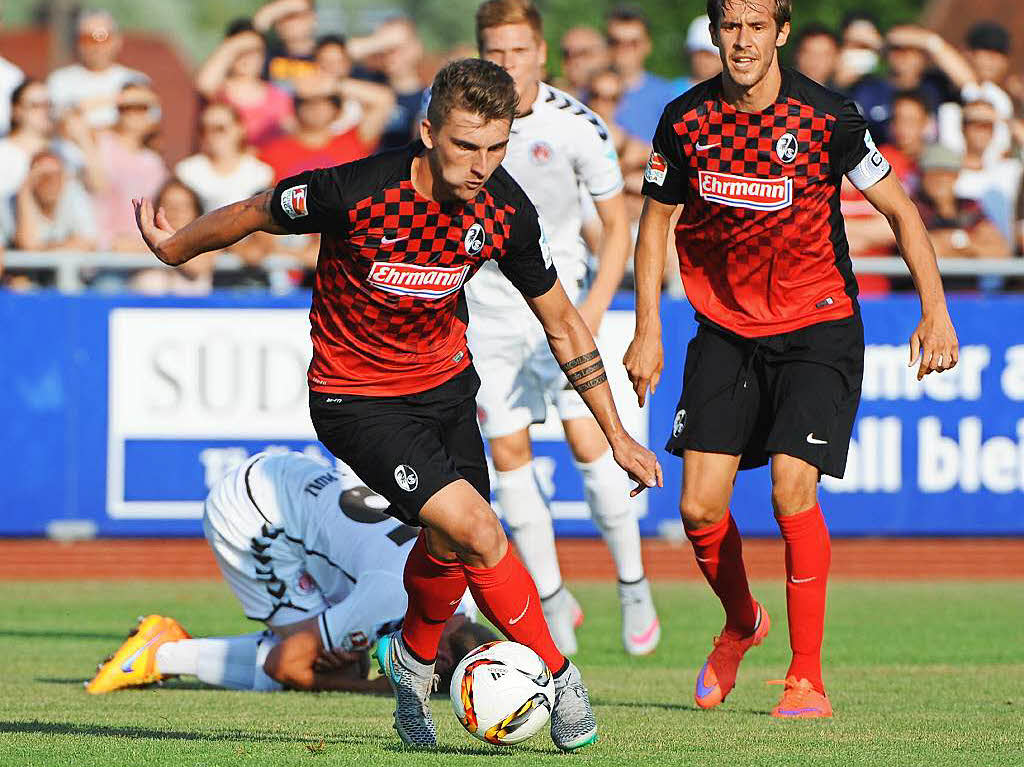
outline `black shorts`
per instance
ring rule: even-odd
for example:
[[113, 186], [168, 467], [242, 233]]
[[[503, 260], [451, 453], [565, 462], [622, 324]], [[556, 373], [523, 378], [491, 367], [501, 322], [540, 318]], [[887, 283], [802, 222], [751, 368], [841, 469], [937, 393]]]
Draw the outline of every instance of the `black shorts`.
[[318, 439], [337, 457], [346, 463], [370, 488], [391, 502], [389, 514], [408, 524], [419, 525], [419, 513], [424, 504], [438, 491], [457, 480], [465, 479], [489, 502], [490, 484], [482, 440], [477, 423], [475, 397], [480, 381], [472, 365], [450, 380], [432, 389], [411, 395], [378, 397], [310, 392], [310, 414]]
[[846, 319], [821, 323], [787, 333], [756, 339], [745, 339], [718, 328], [701, 323], [687, 350], [682, 391], [666, 450], [681, 457], [684, 450], [741, 455], [740, 470], [767, 464], [770, 454], [781, 453], [797, 457], [817, 467], [822, 473], [841, 478], [845, 471], [849, 443], [860, 398], [864, 352], [863, 326], [859, 313]]

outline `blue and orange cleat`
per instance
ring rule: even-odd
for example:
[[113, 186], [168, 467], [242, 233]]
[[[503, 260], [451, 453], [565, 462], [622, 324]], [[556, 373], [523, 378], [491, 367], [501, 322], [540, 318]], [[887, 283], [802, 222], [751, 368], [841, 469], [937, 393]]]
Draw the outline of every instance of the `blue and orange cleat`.
[[785, 688], [780, 701], [771, 712], [772, 717], [786, 719], [827, 718], [833, 717], [833, 709], [826, 693], [817, 691], [808, 679], [801, 679], [791, 676], [784, 680], [774, 680], [768, 684], [784, 684]]
[[697, 676], [694, 698], [696, 703], [700, 708], [709, 709], [719, 705], [724, 701], [735, 685], [738, 667], [746, 652], [753, 646], [760, 645], [770, 629], [771, 623], [768, 613], [758, 604], [754, 631], [745, 638], [732, 638], [724, 633], [714, 638], [714, 648]]
[[140, 619], [137, 628], [130, 633], [128, 638], [114, 654], [99, 666], [96, 675], [85, 685], [89, 694], [102, 694], [129, 687], [143, 686], [164, 680], [167, 676], [160, 673], [156, 666], [156, 650], [167, 642], [191, 638], [175, 619], [157, 615], [150, 615]]

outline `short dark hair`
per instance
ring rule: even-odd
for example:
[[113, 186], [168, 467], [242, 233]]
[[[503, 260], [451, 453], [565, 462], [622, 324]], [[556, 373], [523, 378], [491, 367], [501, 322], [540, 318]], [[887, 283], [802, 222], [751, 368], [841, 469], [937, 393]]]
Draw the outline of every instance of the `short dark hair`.
[[907, 89], [896, 92], [892, 97], [890, 111], [897, 101], [907, 101], [912, 102], [918, 105], [926, 115], [931, 114], [931, 107], [928, 100], [923, 92], [917, 89]]
[[513, 79], [503, 68], [491, 62], [480, 59], [460, 59], [445, 65], [437, 74], [432, 84], [430, 102], [427, 109], [427, 117], [436, 128], [442, 126], [453, 109], [460, 109], [488, 120], [504, 120], [513, 121], [519, 103]]
[[[776, 23], [778, 30], [786, 23], [791, 22], [792, 10], [792, 4], [791, 0], [765, 0], [768, 4], [774, 6], [772, 14]], [[712, 28], [717, 29], [724, 13], [724, 8], [730, 0], [707, 0], [707, 5], [706, 9]]]
[[648, 16], [639, 8], [632, 6], [621, 5], [613, 8], [606, 16], [606, 25], [612, 22], [628, 22], [641, 23], [649, 35], [651, 27]]
[[1011, 39], [1010, 34], [1006, 27], [996, 21], [980, 21], [971, 26], [966, 35], [967, 49], [972, 50], [989, 50], [1009, 55], [1011, 47]]
[[829, 26], [816, 22], [811, 22], [801, 27], [795, 36], [793, 50], [798, 49], [801, 44], [806, 40], [813, 37], [827, 37], [838, 47], [841, 43], [839, 35]]
[[316, 40], [314, 48], [314, 55], [324, 48], [333, 45], [339, 46], [343, 49], [347, 49], [347, 42], [344, 35], [331, 33], [319, 36]]
[[250, 18], [235, 18], [226, 26], [225, 33], [225, 39], [245, 32], [257, 32]]

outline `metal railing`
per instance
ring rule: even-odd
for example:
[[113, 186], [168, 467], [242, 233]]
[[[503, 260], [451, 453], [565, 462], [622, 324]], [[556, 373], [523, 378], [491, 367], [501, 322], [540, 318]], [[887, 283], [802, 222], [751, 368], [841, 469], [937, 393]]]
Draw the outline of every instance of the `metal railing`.
[[[25, 251], [8, 251], [1, 257], [4, 269], [52, 269], [55, 273], [55, 285], [58, 290], [69, 293], [81, 292], [85, 287], [83, 272], [98, 270], [115, 270], [174, 269], [163, 264], [153, 254], [145, 253], [59, 251], [32, 252]], [[275, 293], [286, 293], [294, 288], [287, 274], [289, 270], [301, 269], [305, 266], [298, 257], [285, 254], [267, 256], [259, 262], [259, 268], [268, 274], [269, 291]], [[235, 254], [225, 253], [217, 256], [214, 266], [216, 272], [237, 272], [246, 267], [245, 262]]]
[[[18, 251], [7, 251], [3, 257], [3, 266], [9, 269], [53, 269], [56, 275], [55, 282], [58, 290], [69, 293], [81, 292], [86, 285], [82, 273], [92, 270], [137, 270], [157, 268], [170, 269], [148, 253], [57, 251], [34, 252]], [[998, 259], [947, 258], [938, 260], [942, 276], [1024, 277], [1024, 258]], [[267, 256], [259, 264], [259, 268], [267, 272], [271, 293], [286, 293], [294, 289], [288, 271], [304, 268], [304, 264], [295, 256], [284, 254]], [[910, 276], [905, 264], [900, 257], [861, 257], [853, 259], [856, 273], [900, 277]], [[238, 256], [228, 253], [218, 255], [214, 267], [216, 272], [236, 272], [247, 266]]]

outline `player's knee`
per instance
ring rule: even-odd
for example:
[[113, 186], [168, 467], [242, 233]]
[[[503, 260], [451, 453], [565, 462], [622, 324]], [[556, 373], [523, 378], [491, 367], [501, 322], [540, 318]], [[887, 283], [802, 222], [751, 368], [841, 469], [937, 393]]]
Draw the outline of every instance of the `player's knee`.
[[774, 476], [772, 484], [772, 503], [775, 514], [779, 516], [785, 516], [799, 513], [813, 506], [816, 501], [816, 477], [795, 473]]
[[476, 513], [464, 528], [462, 539], [458, 542], [461, 550], [460, 559], [473, 566], [494, 566], [504, 555], [507, 550], [507, 541], [503, 528], [493, 512], [487, 509], [487, 513]]
[[695, 493], [690, 494], [684, 493], [680, 502], [680, 514], [685, 527], [689, 529], [698, 529], [714, 524], [722, 519], [727, 511], [727, 506], [703, 497]]
[[489, 440], [493, 462], [497, 471], [513, 471], [530, 463], [532, 459], [532, 450], [528, 435], [524, 433], [516, 433], [511, 435], [495, 438]]

